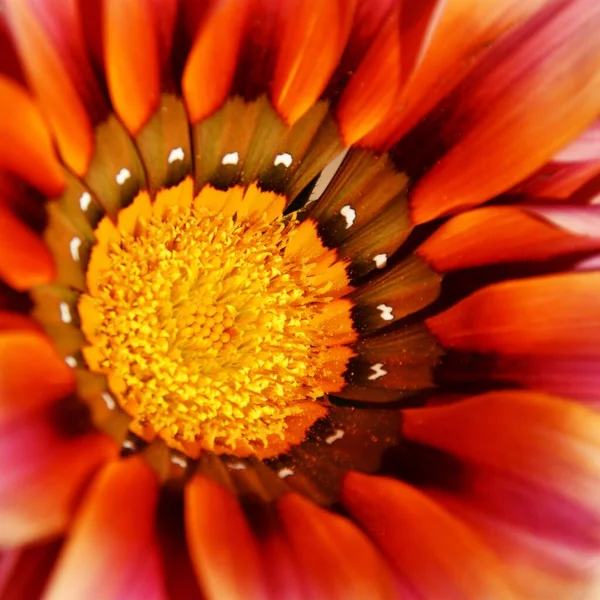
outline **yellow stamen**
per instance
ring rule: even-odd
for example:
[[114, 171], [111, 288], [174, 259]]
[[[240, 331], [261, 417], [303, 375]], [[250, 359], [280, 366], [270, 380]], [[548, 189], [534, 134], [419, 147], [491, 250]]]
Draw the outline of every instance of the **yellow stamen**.
[[[98, 243], [93, 251], [87, 275], [90, 293], [81, 297], [79, 307], [83, 331], [91, 345], [83, 351], [91, 370], [105, 374], [123, 409], [133, 417], [133, 429], [148, 438], [158, 435], [170, 445], [193, 454], [200, 450], [246, 453], [271, 447], [269, 454], [276, 453], [294, 421], [302, 420], [302, 431], [325, 412], [316, 400], [344, 384], [341, 376], [352, 353], [344, 344], [354, 339], [348, 307], [340, 321], [346, 331], [329, 331], [320, 326], [337, 291], [331, 279], [340, 280], [340, 263], [330, 266], [296, 252], [286, 257], [286, 246], [299, 229], [298, 221], [281, 217], [282, 197], [262, 193], [255, 187], [220, 193], [207, 186], [193, 202], [189, 181], [171, 190], [171, 202], [163, 196], [151, 204], [146, 194], [140, 194], [132, 206], [126, 209], [116, 228], [107, 221], [97, 227]], [[210, 210], [211, 197], [220, 208], [237, 205], [235, 212]], [[306, 411], [307, 401], [316, 406]]]

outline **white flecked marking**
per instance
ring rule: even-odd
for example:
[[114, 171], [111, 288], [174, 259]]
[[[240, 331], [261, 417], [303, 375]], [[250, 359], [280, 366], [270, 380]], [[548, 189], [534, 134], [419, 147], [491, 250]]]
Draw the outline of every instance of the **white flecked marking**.
[[350, 228], [354, 224], [356, 217], [356, 211], [349, 205], [344, 205], [340, 211], [340, 214], [345, 218], [346, 222], [346, 229]]
[[278, 471], [278, 474], [279, 478], [284, 479], [289, 476], [293, 475], [294, 473], [293, 469], [292, 469], [288, 467], [284, 467]]
[[65, 359], [66, 364], [71, 367], [73, 368], [77, 367], [77, 362], [75, 358], [71, 356], [67, 356]]
[[239, 156], [238, 152], [231, 152], [233, 153], [228, 153], [223, 156], [222, 161], [222, 165], [237, 165], [239, 161]]
[[80, 249], [82, 242], [81, 238], [75, 237], [69, 242], [69, 247], [71, 255], [74, 261], [79, 261], [80, 259], [79, 249]]
[[171, 164], [177, 161], [179, 161], [184, 160], [185, 156], [184, 151], [182, 147], [178, 147], [171, 150], [169, 155], [168, 158], [168, 163]]
[[336, 441], [343, 438], [344, 436], [344, 431], [340, 429], [336, 429], [336, 431], [325, 439], [325, 442], [330, 445], [332, 444]]
[[116, 408], [116, 403], [114, 398], [111, 394], [107, 392], [102, 392], [101, 397], [104, 402], [106, 406], [109, 410], [112, 410]]
[[290, 167], [293, 161], [292, 155], [288, 153], [277, 154], [274, 160], [274, 166], [282, 165], [286, 168]]
[[381, 311], [381, 315], [380, 315], [383, 320], [389, 321], [394, 319], [393, 308], [385, 304], [381, 304], [377, 306], [377, 309]]
[[388, 256], [384, 253], [376, 255], [373, 259], [374, 263], [375, 261], [376, 268], [380, 269], [385, 267], [387, 263]]
[[90, 193], [86, 191], [80, 196], [79, 201], [80, 206], [81, 210], [85, 212], [89, 207], [91, 203], [92, 198]]
[[373, 365], [372, 364], [371, 369], [374, 372], [367, 378], [370, 380], [376, 380], [383, 376], [387, 374], [387, 373], [388, 372], [383, 369], [383, 363], [377, 363]]
[[122, 448], [128, 450], [132, 452], [136, 452], [137, 450], [136, 443], [133, 441], [129, 439], [125, 439], [122, 443]]
[[131, 173], [128, 169], [124, 168], [122, 168], [116, 176], [115, 178], [116, 182], [120, 185], [122, 185], [131, 177]]
[[171, 462], [177, 466], [183, 469], [186, 469], [188, 465], [186, 458], [176, 454], [171, 454]]
[[233, 463], [229, 463], [229, 468], [233, 470], [244, 470], [247, 468], [245, 463], [240, 462], [235, 462]]
[[70, 323], [72, 322], [72, 318], [69, 305], [65, 302], [61, 302], [59, 305], [60, 316], [63, 323]]

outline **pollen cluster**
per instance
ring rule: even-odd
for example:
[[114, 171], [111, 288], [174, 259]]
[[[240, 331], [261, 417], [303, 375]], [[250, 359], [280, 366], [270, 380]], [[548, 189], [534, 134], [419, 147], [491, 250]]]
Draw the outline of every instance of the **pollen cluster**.
[[303, 258], [287, 259], [285, 246], [297, 224], [294, 219], [238, 220], [235, 215], [214, 214], [206, 208], [173, 206], [163, 214], [139, 219], [132, 233], [120, 232], [120, 240], [107, 243], [92, 291], [79, 300], [84, 331], [91, 344], [84, 354], [91, 369], [107, 376], [111, 389], [142, 435], [158, 435], [172, 446], [236, 452], [241, 448], [267, 445], [274, 439], [284, 439], [290, 417], [301, 415], [307, 402], [324, 396], [323, 382], [329, 372], [331, 351], [321, 327], [317, 325], [331, 300], [328, 283], [317, 277], [318, 265]]

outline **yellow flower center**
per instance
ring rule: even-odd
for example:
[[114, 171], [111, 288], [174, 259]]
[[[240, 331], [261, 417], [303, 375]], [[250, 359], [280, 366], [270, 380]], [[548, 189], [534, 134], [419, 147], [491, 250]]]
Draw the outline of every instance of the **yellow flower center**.
[[[148, 440], [158, 435], [170, 445], [193, 455], [204, 449], [243, 454], [270, 447], [276, 452], [295, 418], [310, 416], [302, 430], [325, 412], [317, 400], [340, 386], [340, 378], [351, 352], [330, 336], [321, 325], [334, 296], [339, 271], [296, 251], [289, 243], [300, 229], [297, 219], [281, 217], [282, 199], [278, 195], [240, 188], [221, 193], [208, 187], [193, 201], [190, 183], [183, 183], [153, 204], [144, 192], [120, 216], [116, 228], [105, 218], [97, 230], [97, 241], [87, 273], [89, 293], [82, 296], [79, 305], [83, 331], [91, 345], [83, 351], [91, 370], [105, 375], [122, 408], [133, 417], [133, 428]], [[307, 411], [307, 403], [316, 404]]]

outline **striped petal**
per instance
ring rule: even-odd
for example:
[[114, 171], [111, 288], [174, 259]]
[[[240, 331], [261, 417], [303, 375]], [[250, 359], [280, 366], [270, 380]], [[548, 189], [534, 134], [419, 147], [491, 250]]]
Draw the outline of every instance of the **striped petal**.
[[137, 134], [153, 113], [159, 101], [160, 85], [160, 71], [158, 42], [150, 4], [143, 0], [136, 0], [124, 2], [117, 0], [106, 0], [104, 15], [104, 41], [106, 70], [109, 89], [115, 110], [131, 133]]
[[541, 261], [560, 256], [600, 250], [600, 207], [590, 207], [582, 208], [558, 206], [553, 208], [531, 206], [523, 207], [494, 206], [475, 209], [456, 216], [444, 224], [423, 243], [417, 252], [440, 273], [477, 266], [504, 262]]
[[187, 538], [193, 565], [202, 588], [207, 598], [216, 600], [221, 598], [250, 600], [266, 598], [266, 591], [258, 547], [243, 513], [235, 497], [227, 490], [208, 478], [197, 476], [186, 486], [185, 497], [185, 511]]
[[443, 118], [439, 151], [431, 151], [427, 159], [434, 165], [416, 187], [412, 196], [413, 216], [416, 222], [423, 222], [459, 209], [476, 205], [510, 188], [547, 161], [596, 119], [600, 108], [600, 72], [597, 67], [600, 60], [600, 38], [594, 34], [600, 24], [600, 6], [593, 0], [574, 0], [560, 5], [551, 4], [487, 56], [465, 82], [438, 108]]
[[81, 177], [85, 174], [90, 163], [93, 151], [93, 134], [90, 118], [79, 93], [54, 43], [30, 4], [29, 0], [6, 0], [6, 10], [28, 81], [38, 98], [54, 132], [60, 153], [67, 164]]
[[374, 477], [351, 472], [346, 476], [342, 493], [342, 503], [368, 533], [394, 567], [399, 578], [421, 598], [460, 598], [466, 600], [477, 598], [509, 599], [514, 597], [507, 586], [503, 570], [499, 562], [474, 533], [452, 515], [420, 491], [399, 481], [381, 477]]
[[[18, 416], [26, 413], [30, 410], [40, 408], [67, 395], [73, 389], [74, 381], [72, 372], [58, 356], [50, 342], [40, 333], [34, 329], [18, 327], [0, 331], [0, 424], [5, 423]], [[0, 318], [6, 314], [0, 313]]]
[[55, 416], [50, 409], [29, 413], [18, 420], [14, 420], [0, 428], [0, 518], [3, 524], [0, 534], [0, 544], [7, 546], [22, 545], [62, 533], [68, 526], [83, 486], [95, 468], [110, 456], [113, 450], [113, 443], [106, 436], [94, 435], [73, 438], [61, 437], [56, 428]]
[[121, 460], [108, 464], [97, 477], [83, 500], [82, 507], [73, 524], [69, 538], [62, 551], [43, 598], [47, 600], [72, 600], [90, 597], [162, 600], [166, 598], [154, 528], [154, 519], [158, 488], [154, 473], [140, 457], [125, 461]]
[[[191, 123], [196, 123], [207, 117], [223, 104], [227, 97], [234, 75], [243, 34], [251, 3], [244, 0], [225, 0], [215, 4], [198, 32], [186, 64], [182, 80], [182, 89]], [[215, 62], [215, 56], [220, 59]]]
[[11, 210], [4, 206], [0, 197], [0, 278], [17, 290], [27, 290], [38, 285], [49, 283], [54, 275], [54, 264], [52, 256], [40, 237], [15, 216]]
[[278, 510], [297, 561], [303, 574], [303, 583], [305, 587], [305, 597], [334, 599], [391, 598], [395, 597], [395, 585], [386, 563], [364, 534], [347, 519], [328, 512], [296, 494], [287, 494], [278, 501]]
[[444, 347], [468, 352], [495, 353], [510, 355], [567, 356], [584, 359], [596, 358], [600, 352], [600, 305], [597, 301], [600, 285], [600, 273], [585, 273], [581, 274], [566, 274], [505, 282], [487, 287], [476, 292], [446, 311], [427, 320], [427, 325]]
[[274, 105], [288, 124], [292, 125], [319, 99], [336, 67], [342, 54], [350, 32], [356, 1], [333, 0], [329, 2], [322, 2], [318, 0], [299, 0], [295, 2], [286, 1], [285, 28], [280, 45], [274, 76], [271, 95]]
[[[11, 107], [10, 111], [0, 111], [0, 136], [2, 140], [0, 147], [0, 166], [31, 184], [49, 196], [57, 196], [64, 188], [64, 181], [60, 166], [54, 153], [52, 141], [42, 116], [33, 102], [23, 88], [3, 75], [0, 79], [0, 97], [2, 105]], [[33, 163], [36, 168], [30, 168]]]
[[489, 47], [537, 12], [549, 0], [533, 0], [526, 2], [515, 0], [501, 0], [492, 4], [478, 0], [448, 0], [435, 5], [429, 1], [408, 4], [408, 8], [403, 6], [402, 29], [402, 47], [408, 46], [403, 55], [403, 65], [418, 64], [417, 68], [398, 99], [394, 108], [374, 131], [365, 137], [362, 143], [373, 148], [386, 149], [399, 139], [416, 124], [474, 68]]

